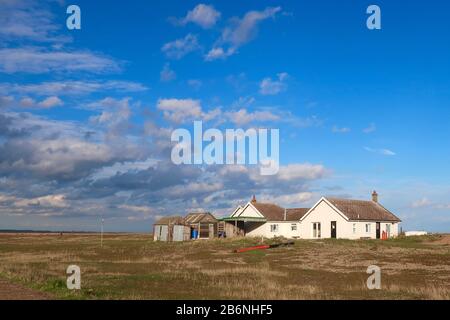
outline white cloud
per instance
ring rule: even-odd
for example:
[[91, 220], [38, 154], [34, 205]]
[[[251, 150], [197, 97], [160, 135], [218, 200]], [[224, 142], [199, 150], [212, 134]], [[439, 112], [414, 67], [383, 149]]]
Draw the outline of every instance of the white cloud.
[[60, 194], [56, 194], [58, 195], [50, 195], [39, 197], [28, 199], [19, 199], [15, 201], [14, 205], [20, 207], [35, 206], [48, 207], [61, 208], [68, 207], [69, 205], [66, 200], [65, 196]]
[[89, 110], [99, 110], [100, 114], [93, 116], [89, 118], [90, 123], [98, 129], [103, 129], [105, 134], [109, 139], [113, 139], [117, 141], [120, 139], [126, 140], [128, 134], [133, 125], [131, 121], [132, 109], [136, 109], [140, 107], [140, 102], [131, 102], [131, 98], [127, 97], [121, 99], [117, 99], [110, 97], [108, 97], [98, 101], [91, 103], [85, 107]]
[[6, 92], [22, 94], [45, 95], [45, 96], [54, 95], [83, 95], [101, 91], [137, 92], [148, 90], [148, 88], [141, 83], [126, 81], [108, 80], [110, 81], [93, 80], [89, 81], [53, 81], [31, 84], [5, 83], [0, 84], [0, 92]]
[[231, 48], [229, 48], [225, 51], [222, 47], [217, 47], [210, 49], [210, 50], [205, 56], [205, 60], [207, 61], [211, 61], [219, 59], [225, 59], [235, 53], [235, 49]]
[[164, 54], [169, 58], [174, 59], [180, 59], [186, 55], [200, 48], [198, 42], [197, 36], [190, 33], [183, 38], [172, 41], [172, 42], [165, 43], [161, 49]]
[[155, 166], [157, 162], [155, 159], [149, 158], [143, 161], [134, 161], [118, 162], [110, 166], [106, 166], [95, 171], [90, 177], [90, 179], [95, 180], [104, 179], [112, 177], [118, 174], [121, 174], [129, 172], [136, 172], [146, 170], [151, 167]]
[[51, 42], [62, 43], [71, 41], [71, 37], [67, 36], [59, 36], [55, 33], [61, 28], [60, 24], [54, 22], [54, 17], [50, 10], [46, 7], [46, 4], [39, 1], [28, 0], [24, 1], [20, 0], [0, 1], [0, 26], [0, 39], [9, 40], [27, 40], [43, 42]]
[[200, 118], [202, 114], [202, 110], [201, 105], [199, 100], [187, 99], [159, 99], [157, 103], [157, 108], [163, 111], [164, 118], [170, 121], [177, 123], [181, 123], [187, 118]]
[[105, 110], [118, 109], [125, 108], [123, 107], [129, 108], [129, 101], [132, 99], [128, 97], [122, 99], [118, 99], [111, 97], [107, 97], [98, 101], [92, 102], [88, 104], [87, 103], [87, 108], [93, 110]]
[[278, 204], [284, 207], [287, 207], [294, 206], [308, 202], [313, 199], [313, 193], [311, 192], [298, 192], [300, 193], [295, 193], [278, 196], [264, 195], [261, 196], [261, 202], [269, 202]]
[[176, 79], [176, 73], [170, 68], [170, 64], [166, 63], [160, 73], [160, 80], [164, 82], [168, 82]]
[[380, 154], [386, 156], [395, 156], [396, 154], [396, 153], [388, 149], [375, 149], [368, 147], [364, 147], [365, 150], [369, 152], [374, 153]]
[[373, 123], [371, 123], [368, 127], [363, 129], [363, 133], [364, 133], [368, 134], [376, 131], [376, 125]]
[[[221, 58], [221, 60], [237, 52], [237, 49], [257, 36], [258, 28], [258, 24], [266, 19], [275, 17], [276, 14], [281, 11], [281, 7], [269, 7], [262, 11], [250, 11], [245, 14], [243, 18], [236, 18], [231, 19], [231, 23], [226, 27], [224, 29], [220, 38], [205, 57], [205, 60], [209, 61]], [[223, 48], [225, 45], [228, 49]]]
[[186, 185], [178, 185], [165, 189], [164, 191], [166, 195], [172, 197], [183, 196], [188, 196], [192, 194], [204, 193], [205, 194], [211, 193], [223, 189], [223, 184], [220, 182], [214, 181], [216, 182], [191, 182]]
[[52, 96], [50, 97], [49, 97], [40, 102], [38, 105], [41, 108], [54, 108], [52, 107], [60, 106], [64, 104], [62, 100], [56, 96]]
[[214, 109], [208, 112], [203, 112], [200, 101], [191, 99], [159, 99], [157, 103], [157, 108], [162, 111], [165, 119], [175, 123], [181, 123], [187, 121], [194, 120], [198, 120], [209, 121], [219, 116], [221, 112], [219, 108]]
[[25, 97], [20, 100], [19, 103], [21, 107], [26, 108], [32, 108], [47, 109], [55, 107], [64, 105], [64, 103], [59, 97], [55, 96], [50, 96], [39, 102], [37, 102], [33, 99], [29, 97]]
[[49, 51], [45, 49], [36, 47], [27, 47], [25, 48], [6, 48], [0, 49], [0, 72], [11, 73], [23, 72], [36, 74], [54, 72], [80, 72], [82, 71], [95, 73], [114, 72], [121, 71], [118, 63], [111, 59], [88, 51]]
[[194, 23], [200, 26], [205, 29], [213, 27], [220, 18], [221, 14], [219, 11], [215, 10], [213, 6], [209, 5], [202, 4], [198, 4], [194, 9], [188, 12], [185, 18], [180, 19], [180, 24], [184, 25], [190, 22]]
[[196, 90], [200, 89], [200, 88], [203, 84], [201, 80], [195, 79], [189, 79], [187, 82], [187, 84]]
[[264, 78], [261, 82], [260, 85], [260, 93], [264, 95], [275, 95], [281, 92], [286, 90], [287, 86], [285, 82], [288, 77], [287, 73], [283, 72], [278, 74], [278, 80], [273, 80], [269, 77]]
[[327, 171], [323, 165], [315, 165], [307, 163], [303, 164], [290, 164], [285, 166], [281, 166], [278, 173], [276, 177], [280, 180], [288, 181], [302, 179], [311, 180], [318, 179], [324, 177], [327, 173]]
[[34, 99], [27, 97], [25, 97], [21, 99], [20, 102], [19, 102], [22, 107], [26, 108], [30, 108], [36, 105], [36, 103]]
[[348, 127], [343, 127], [333, 126], [332, 128], [332, 132], [335, 133], [348, 133], [352, 130]]
[[[27, 171], [39, 175], [44, 175], [48, 177], [55, 176], [60, 176], [77, 174], [76, 171], [79, 165], [84, 163], [95, 162], [106, 163], [112, 159], [112, 153], [110, 148], [104, 145], [100, 145], [87, 142], [73, 138], [62, 138], [55, 140], [51, 140], [33, 139], [31, 138], [26, 141], [18, 141], [14, 142], [15, 149], [20, 150], [27, 148], [30, 149], [30, 156], [32, 157], [29, 161], [19, 160], [10, 166], [10, 169]], [[4, 166], [9, 165], [3, 162], [0, 166], [0, 170], [4, 170]]]
[[244, 125], [253, 122], [258, 122], [275, 121], [280, 120], [280, 116], [269, 111], [261, 111], [249, 112], [245, 109], [239, 109], [241, 110], [226, 112], [225, 114], [228, 119], [232, 122], [237, 125]]
[[431, 203], [427, 198], [423, 198], [413, 202], [411, 205], [412, 208], [418, 208], [427, 207], [431, 205]]
[[5, 108], [12, 106], [14, 102], [14, 97], [10, 96], [0, 96], [0, 108], [6, 107]]

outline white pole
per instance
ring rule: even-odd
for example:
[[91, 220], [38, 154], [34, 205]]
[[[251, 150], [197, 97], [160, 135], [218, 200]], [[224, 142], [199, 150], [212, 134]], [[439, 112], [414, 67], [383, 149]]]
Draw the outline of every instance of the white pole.
[[103, 247], [103, 226], [104, 220], [105, 219], [101, 218], [101, 247]]

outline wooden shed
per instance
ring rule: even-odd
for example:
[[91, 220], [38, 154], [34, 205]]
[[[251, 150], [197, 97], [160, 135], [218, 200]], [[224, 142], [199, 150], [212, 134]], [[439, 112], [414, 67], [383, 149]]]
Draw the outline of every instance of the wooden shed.
[[164, 217], [160, 219], [154, 223], [153, 233], [154, 241], [185, 241], [189, 240], [190, 236], [190, 227], [184, 224], [184, 219], [180, 216], [172, 216], [170, 217]]
[[184, 224], [190, 227], [190, 239], [211, 239], [217, 236], [217, 231], [218, 221], [211, 213], [207, 212], [200, 213], [191, 213], [187, 215], [184, 219]]

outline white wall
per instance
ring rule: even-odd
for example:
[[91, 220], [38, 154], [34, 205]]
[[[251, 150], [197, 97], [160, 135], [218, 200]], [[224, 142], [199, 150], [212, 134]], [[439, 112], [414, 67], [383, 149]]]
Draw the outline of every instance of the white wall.
[[[271, 238], [279, 236], [282, 236], [286, 238], [300, 238], [300, 222], [284, 221], [279, 222], [267, 222], [259, 226], [246, 234], [246, 236], [255, 237], [261, 237]], [[272, 232], [271, 230], [271, 225], [278, 225], [278, 232]], [[292, 230], [292, 225], [295, 225], [297, 230]]]
[[[321, 222], [321, 238], [331, 238], [331, 222], [336, 220], [337, 238], [346, 239], [354, 239], [369, 238], [376, 239], [376, 222], [372, 221], [349, 221], [323, 199], [303, 220], [295, 222], [291, 221], [268, 222], [259, 225], [254, 229], [246, 233], [246, 236], [264, 237], [269, 238], [280, 236], [288, 238], [292, 238], [313, 239], [313, 223], [317, 222]], [[387, 228], [386, 226], [390, 224], [390, 236], [394, 237], [398, 236], [398, 223], [384, 222], [380, 221], [380, 237]], [[258, 217], [262, 216], [251, 206], [249, 206], [238, 215], [249, 217]], [[272, 232], [270, 227], [273, 223], [278, 225], [278, 231]], [[291, 224], [297, 225], [297, 230], [291, 230]], [[370, 230], [366, 233], [366, 224], [370, 224]], [[352, 229], [355, 224], [355, 230]]]
[[337, 225], [337, 238], [345, 238], [352, 235], [351, 230], [352, 225], [347, 222], [345, 218], [334, 210], [323, 200], [301, 221], [300, 228], [300, 234], [301, 238], [308, 239], [313, 239], [313, 223], [317, 222], [321, 222], [321, 238], [331, 238], [331, 221], [336, 221]]
[[[313, 222], [321, 222], [321, 238], [331, 238], [331, 221], [336, 221], [337, 227], [337, 238], [350, 239], [370, 238], [375, 239], [376, 237], [376, 222], [370, 221], [348, 221], [324, 200], [323, 200], [300, 222], [300, 237], [306, 239], [313, 239]], [[384, 222], [380, 221], [381, 222], [380, 238], [383, 232], [387, 229], [386, 225], [390, 225], [390, 234], [392, 238], [398, 236], [398, 223]], [[370, 224], [369, 232], [366, 232], [366, 224]]]

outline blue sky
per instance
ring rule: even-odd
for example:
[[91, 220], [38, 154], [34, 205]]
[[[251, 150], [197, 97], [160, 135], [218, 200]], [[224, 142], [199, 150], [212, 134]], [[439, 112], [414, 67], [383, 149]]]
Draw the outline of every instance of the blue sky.
[[[190, 210], [209, 210], [222, 216], [256, 193], [258, 198], [289, 207], [312, 205], [322, 194], [368, 200], [373, 189], [378, 191], [382, 203], [401, 218], [405, 229], [450, 230], [449, 120], [450, 90], [450, 26], [446, 21], [450, 5], [442, 1], [357, 1], [242, 1], [238, 2], [157, 1], [79, 1], [75, 3], [10, 0], [0, 5], [0, 228], [26, 228], [64, 230], [97, 230], [100, 215], [105, 216], [107, 229], [118, 231], [148, 231], [154, 219], [166, 214], [183, 214]], [[226, 166], [174, 166], [169, 160], [171, 130], [181, 127], [192, 128], [193, 120], [203, 120], [207, 127], [232, 128], [268, 127], [280, 129], [280, 173], [273, 177], [260, 177], [252, 167]], [[366, 7], [375, 3], [381, 8], [382, 30], [369, 30], [366, 26]], [[66, 7], [76, 3], [81, 9], [81, 30], [67, 30], [66, 25]]]

